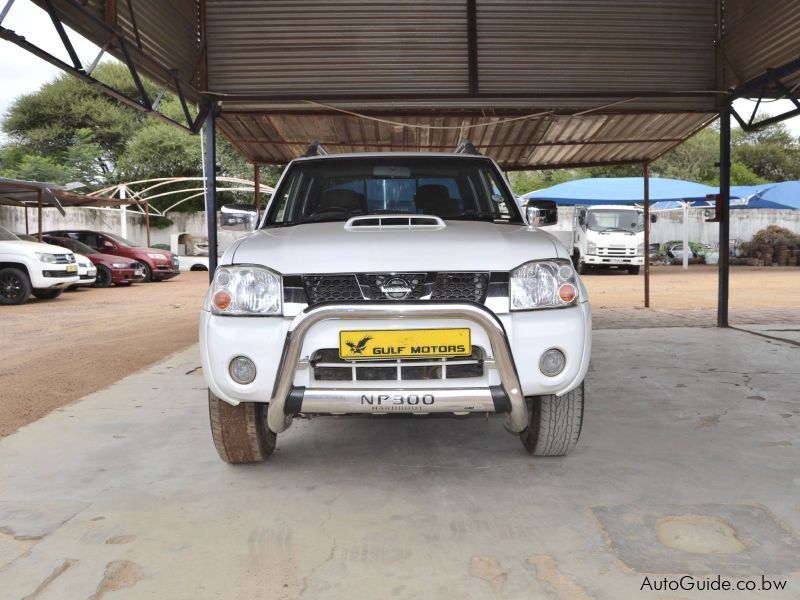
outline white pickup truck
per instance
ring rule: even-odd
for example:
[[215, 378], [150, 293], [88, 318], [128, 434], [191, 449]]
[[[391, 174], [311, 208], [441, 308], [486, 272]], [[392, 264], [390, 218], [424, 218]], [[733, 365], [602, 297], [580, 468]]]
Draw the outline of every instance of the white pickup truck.
[[0, 226], [0, 304], [12, 305], [25, 303], [32, 293], [38, 299], [50, 299], [58, 297], [67, 287], [79, 283], [78, 267], [75, 256], [72, 252], [61, 247], [35, 242], [24, 241]]
[[[526, 449], [536, 455], [563, 455], [577, 443], [582, 425], [585, 377], [591, 350], [591, 323], [587, 294], [565, 248], [534, 225], [554, 222], [556, 211], [529, 207], [526, 223], [498, 166], [488, 157], [470, 154], [378, 154], [306, 156], [289, 163], [255, 232], [235, 242], [223, 255], [200, 316], [200, 341], [203, 370], [208, 386], [212, 436], [220, 457], [231, 464], [264, 460], [275, 449], [276, 437], [298, 416], [358, 414], [417, 417], [439, 413], [456, 415], [503, 414], [509, 431], [519, 435]], [[222, 207], [222, 227], [255, 229], [257, 213], [237, 205]]]

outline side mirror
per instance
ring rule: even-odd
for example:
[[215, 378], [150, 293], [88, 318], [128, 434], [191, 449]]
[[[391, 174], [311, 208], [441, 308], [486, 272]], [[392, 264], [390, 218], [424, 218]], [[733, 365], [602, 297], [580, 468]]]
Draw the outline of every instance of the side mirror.
[[529, 226], [544, 226], [556, 224], [558, 220], [558, 210], [555, 202], [547, 200], [534, 200], [530, 199], [527, 205], [526, 214], [527, 221]]
[[116, 251], [118, 250], [117, 246], [113, 243], [107, 240], [103, 240], [102, 243], [102, 248], [103, 250]]
[[258, 219], [258, 212], [253, 205], [247, 204], [229, 204], [221, 206], [220, 228], [225, 230], [234, 231], [253, 231], [256, 227]]
[[650, 213], [650, 222], [652, 223], [656, 223], [658, 219], [658, 218], [657, 214], [653, 213]]

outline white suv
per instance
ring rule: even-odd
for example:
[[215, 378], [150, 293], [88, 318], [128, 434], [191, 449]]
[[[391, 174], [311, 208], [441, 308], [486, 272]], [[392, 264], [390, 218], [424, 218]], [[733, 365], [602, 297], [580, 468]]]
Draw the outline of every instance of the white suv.
[[66, 287], [79, 283], [78, 268], [74, 254], [61, 247], [35, 242], [24, 241], [0, 226], [0, 304], [23, 304], [31, 294], [40, 299], [50, 299], [58, 297]]
[[[508, 431], [519, 434], [526, 449], [535, 455], [563, 455], [577, 443], [583, 419], [583, 382], [590, 358], [591, 326], [586, 290], [572, 267], [568, 251], [551, 236], [533, 225], [554, 222], [556, 211], [530, 208], [526, 223], [498, 166], [488, 157], [466, 154], [380, 154], [306, 156], [288, 164], [256, 232], [237, 241], [225, 252], [208, 293], [199, 323], [203, 371], [208, 384], [212, 435], [221, 459], [235, 464], [263, 460], [273, 452], [277, 436], [299, 415], [371, 414], [375, 415], [504, 414]], [[222, 207], [222, 226], [254, 229], [257, 215], [239, 205]]]

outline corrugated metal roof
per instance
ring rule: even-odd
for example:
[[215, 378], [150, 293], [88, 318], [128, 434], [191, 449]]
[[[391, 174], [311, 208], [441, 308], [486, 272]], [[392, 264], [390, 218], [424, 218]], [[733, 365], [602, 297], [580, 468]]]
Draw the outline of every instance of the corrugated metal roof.
[[[799, 56], [800, 0], [442, 0], [294, 0], [52, 0], [68, 25], [102, 46], [109, 40], [108, 22], [126, 39], [139, 69], [162, 82], [174, 68], [183, 84], [206, 84], [195, 97], [222, 101], [219, 129], [253, 162], [282, 163], [299, 154], [316, 138], [336, 151], [450, 149], [466, 136], [508, 168], [544, 167], [652, 160], [711, 120], [727, 91], [719, 89], [748, 80]], [[720, 55], [715, 52], [718, 10], [724, 16]]]
[[[800, 0], [724, 0], [724, 27], [723, 46], [726, 84], [730, 87], [745, 83], [763, 74], [769, 69], [774, 69], [800, 57]], [[800, 83], [800, 72], [783, 80], [790, 87]]]
[[223, 112], [218, 122], [222, 132], [253, 162], [284, 163], [301, 155], [312, 141], [318, 140], [333, 153], [395, 150], [452, 151], [462, 139], [468, 138], [482, 151], [509, 169], [647, 161], [659, 156], [715, 117], [715, 113], [631, 114], [572, 116], [552, 116], [507, 122], [501, 117], [485, 118], [480, 116], [370, 115], [380, 121], [339, 114], [269, 114], [265, 112]]

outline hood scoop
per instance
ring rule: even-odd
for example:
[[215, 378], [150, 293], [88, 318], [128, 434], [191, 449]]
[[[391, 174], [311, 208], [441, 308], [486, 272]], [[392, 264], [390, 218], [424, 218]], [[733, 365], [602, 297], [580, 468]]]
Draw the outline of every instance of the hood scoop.
[[395, 230], [440, 230], [445, 228], [446, 224], [440, 217], [431, 215], [364, 215], [350, 218], [345, 224], [344, 229], [348, 231], [372, 231]]

